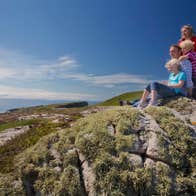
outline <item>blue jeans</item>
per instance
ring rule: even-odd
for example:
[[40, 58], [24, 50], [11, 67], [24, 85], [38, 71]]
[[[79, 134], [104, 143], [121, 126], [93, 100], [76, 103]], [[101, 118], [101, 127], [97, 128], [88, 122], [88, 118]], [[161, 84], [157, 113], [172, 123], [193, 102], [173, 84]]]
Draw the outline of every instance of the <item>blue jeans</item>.
[[177, 95], [175, 91], [173, 91], [175, 90], [171, 88], [166, 85], [156, 82], [153, 82], [149, 84], [148, 85], [146, 88], [147, 91], [150, 92], [152, 91], [150, 90], [155, 90], [157, 93], [159, 97], [163, 98], [168, 97], [172, 97]]

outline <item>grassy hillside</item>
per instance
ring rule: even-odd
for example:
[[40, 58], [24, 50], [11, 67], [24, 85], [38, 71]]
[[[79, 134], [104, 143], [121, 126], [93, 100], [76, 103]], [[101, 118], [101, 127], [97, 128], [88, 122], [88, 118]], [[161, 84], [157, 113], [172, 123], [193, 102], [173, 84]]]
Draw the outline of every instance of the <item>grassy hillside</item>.
[[[31, 140], [32, 136], [24, 137], [24, 135], [14, 139], [18, 145], [14, 145], [17, 151], [9, 143], [1, 147], [0, 153], [2, 161], [0, 164], [0, 195], [66, 195], [74, 196], [99, 195], [118, 196], [141, 195], [145, 196], [156, 195], [194, 195], [195, 185], [195, 144], [195, 130], [187, 119], [187, 115], [192, 115], [196, 107], [196, 103], [191, 100], [183, 98], [177, 100], [173, 100], [161, 107], [151, 107], [141, 111], [136, 108], [128, 107], [110, 107], [80, 118], [70, 127], [66, 127], [48, 122], [43, 123], [33, 128], [29, 134], [33, 131], [32, 135], [40, 136], [39, 140]], [[167, 106], [171, 104], [172, 108]], [[29, 137], [30, 143], [27, 142]]]
[[[74, 196], [99, 195], [118, 196], [141, 195], [145, 196], [158, 195], [194, 195], [196, 188], [195, 179], [196, 169], [195, 164], [196, 150], [195, 152], [196, 144], [195, 139], [196, 127], [192, 126], [191, 122], [195, 121], [196, 101], [185, 98], [172, 99], [165, 100], [160, 107], [152, 107], [142, 110], [130, 106], [116, 107], [88, 106], [81, 108], [57, 108], [51, 105], [40, 107], [28, 108], [7, 113], [0, 115], [1, 130], [0, 135], [4, 129], [19, 126], [18, 130], [25, 125], [30, 125], [29, 130], [16, 136], [0, 147], [0, 195], [61, 195]], [[118, 104], [119, 99], [126, 100], [130, 100], [135, 99], [141, 96], [141, 92], [136, 92], [132, 93], [127, 93], [113, 98], [103, 103], [110, 105]]]
[[100, 106], [115, 106], [119, 105], [119, 101], [122, 100], [126, 101], [124, 100], [132, 101], [136, 99], [139, 99], [141, 97], [142, 93], [142, 91], [136, 91], [134, 92], [130, 92], [119, 95], [105, 101], [98, 104]]
[[76, 102], [68, 102], [57, 104], [40, 105], [36, 106], [24, 107], [20, 108], [16, 108], [8, 110], [10, 112], [18, 112], [16, 113], [22, 112], [20, 113], [28, 112], [32, 113], [33, 112], [38, 112], [42, 111], [49, 112], [54, 112], [55, 110], [62, 109], [67, 109], [65, 108], [70, 109], [71, 107], [71, 109], [75, 108], [77, 111], [77, 108], [81, 108], [86, 107], [88, 106], [88, 102], [84, 101], [80, 101]]

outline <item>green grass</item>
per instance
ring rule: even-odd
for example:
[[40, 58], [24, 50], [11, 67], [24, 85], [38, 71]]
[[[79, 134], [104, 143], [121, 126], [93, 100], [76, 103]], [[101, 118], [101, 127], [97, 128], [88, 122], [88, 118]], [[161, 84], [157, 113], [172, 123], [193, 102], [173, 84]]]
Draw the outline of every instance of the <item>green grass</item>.
[[[71, 113], [75, 111], [81, 111], [88, 107], [89, 106], [85, 106], [79, 107], [77, 104], [78, 102], [66, 102], [68, 103], [54, 104], [43, 105], [28, 107], [22, 108], [18, 108], [13, 111], [12, 112], [12, 113], [19, 114], [35, 114], [43, 112], [52, 113], [67, 113]], [[71, 106], [70, 108], [66, 108], [66, 106]], [[74, 108], [74, 104], [76, 104], [75, 107]]]
[[22, 126], [35, 124], [35, 123], [39, 121], [36, 119], [32, 119], [30, 120], [25, 120], [19, 121], [15, 121], [4, 123], [0, 125], [0, 132], [6, 129], [18, 127], [16, 126]]
[[142, 93], [142, 91], [138, 91], [134, 92], [130, 92], [119, 95], [105, 101], [98, 104], [96, 105], [101, 106], [115, 106], [119, 105], [119, 101], [121, 100], [123, 100], [126, 101], [124, 100], [132, 101], [136, 99], [139, 99], [141, 97]]

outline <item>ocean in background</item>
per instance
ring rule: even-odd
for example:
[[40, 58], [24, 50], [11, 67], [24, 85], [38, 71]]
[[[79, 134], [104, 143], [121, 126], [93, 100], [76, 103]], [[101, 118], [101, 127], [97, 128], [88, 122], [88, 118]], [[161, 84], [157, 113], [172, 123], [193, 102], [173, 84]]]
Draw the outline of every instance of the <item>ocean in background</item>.
[[[62, 103], [74, 102], [75, 101], [61, 100], [42, 100], [20, 99], [0, 99], [0, 113], [3, 113], [7, 111], [8, 110], [18, 108], [27, 107], [43, 105]], [[98, 103], [96, 102], [87, 102], [91, 105], [92, 104]]]

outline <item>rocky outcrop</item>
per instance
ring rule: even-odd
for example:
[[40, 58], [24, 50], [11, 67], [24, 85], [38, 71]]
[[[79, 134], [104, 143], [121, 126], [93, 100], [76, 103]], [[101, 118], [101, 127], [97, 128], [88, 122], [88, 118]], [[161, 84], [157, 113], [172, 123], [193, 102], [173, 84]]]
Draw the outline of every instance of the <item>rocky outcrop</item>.
[[[0, 193], [16, 193], [16, 190], [20, 190], [20, 194], [29, 195], [87, 195], [91, 196], [102, 195], [177, 195], [194, 195], [196, 187], [195, 180], [196, 167], [195, 166], [196, 154], [195, 150], [196, 146], [195, 136], [196, 128], [193, 124], [194, 115], [196, 103], [185, 98], [165, 103], [165, 106], [159, 107], [150, 107], [142, 111], [129, 106], [106, 108], [100, 110], [84, 113], [85, 117], [80, 119], [69, 128], [61, 130], [43, 138], [34, 146], [16, 157], [15, 162], [16, 171], [12, 173], [12, 177], [6, 174], [8, 180], [10, 180], [10, 184], [17, 184], [18, 189], [5, 188], [5, 183], [0, 183]], [[0, 180], [3, 179], [3, 173]], [[183, 112], [181, 106], [181, 105], [183, 105]]]

